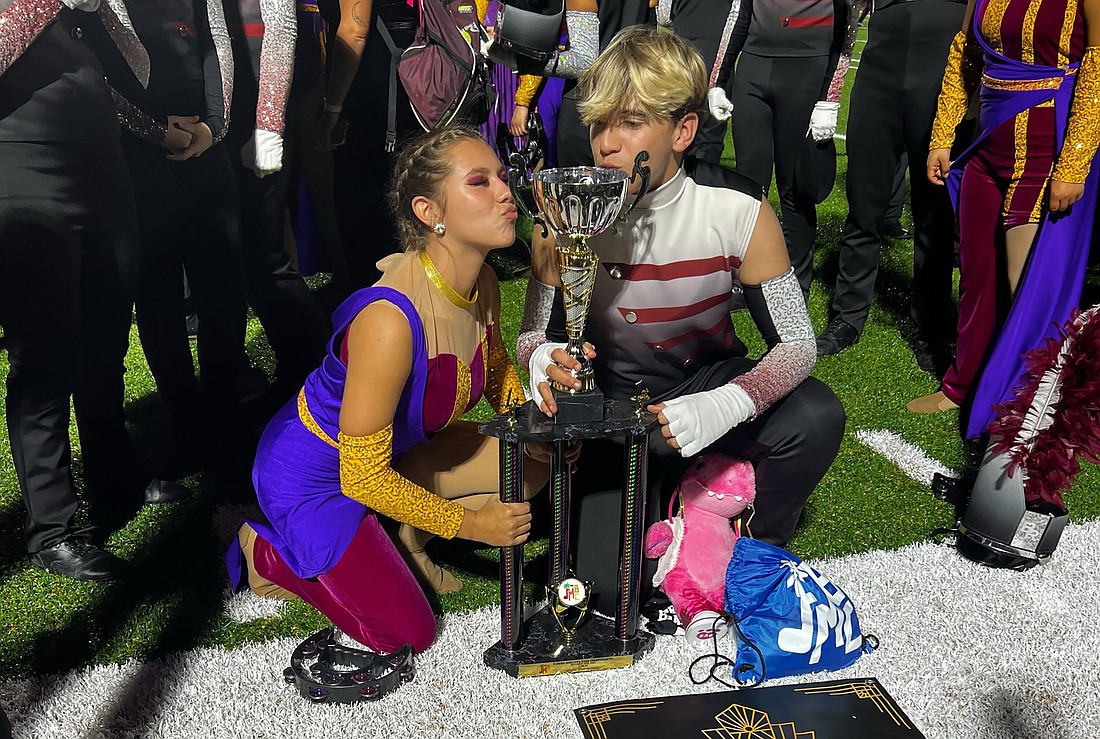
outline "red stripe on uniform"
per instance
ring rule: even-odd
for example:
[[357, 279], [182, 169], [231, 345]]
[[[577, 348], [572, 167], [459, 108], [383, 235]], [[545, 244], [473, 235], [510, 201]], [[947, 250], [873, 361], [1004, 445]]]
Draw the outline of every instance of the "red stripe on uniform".
[[783, 27], [798, 28], [832, 26], [834, 22], [833, 16], [821, 16], [817, 17], [786, 17], [782, 19]]
[[729, 290], [717, 295], [687, 306], [679, 306], [664, 308], [628, 308], [620, 307], [616, 309], [625, 317], [627, 313], [633, 313], [636, 317], [635, 323], [642, 324], [660, 323], [694, 317], [709, 309], [727, 302], [732, 298]]
[[246, 37], [263, 37], [265, 28], [263, 23], [242, 23], [242, 28], [243, 32]]
[[617, 267], [621, 274], [620, 279], [631, 281], [669, 281], [682, 278], [704, 276], [715, 272], [737, 270], [741, 265], [741, 260], [734, 256], [716, 256], [706, 258], [682, 261], [665, 264], [644, 264], [602, 263], [606, 271]]
[[730, 323], [728, 316], [724, 316], [713, 326], [704, 330], [696, 330], [678, 336], [655, 342], [646, 342], [647, 346], [652, 349], [660, 348], [666, 350], [670, 350], [679, 345], [697, 338], [711, 337], [721, 333], [724, 329], [728, 330]]

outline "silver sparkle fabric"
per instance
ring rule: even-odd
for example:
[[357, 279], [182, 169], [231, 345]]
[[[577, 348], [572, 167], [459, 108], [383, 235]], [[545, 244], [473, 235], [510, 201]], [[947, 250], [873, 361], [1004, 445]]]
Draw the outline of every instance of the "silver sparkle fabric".
[[569, 48], [557, 52], [543, 70], [543, 74], [547, 76], [570, 78], [577, 78], [593, 64], [598, 54], [599, 40], [599, 21], [596, 12], [580, 11], [566, 11], [566, 22]]
[[527, 286], [524, 309], [517, 341], [516, 356], [518, 365], [528, 372], [531, 355], [537, 347], [547, 342], [546, 332], [553, 306], [555, 292], [554, 288], [530, 276]]
[[4, 73], [14, 63], [45, 28], [56, 18], [62, 7], [58, 0], [0, 0], [0, 74]]
[[296, 4], [294, 0], [260, 0], [259, 5], [264, 29], [261, 47], [260, 59], [258, 103], [256, 113], [256, 128], [279, 134], [283, 133], [286, 104], [293, 71], [297, 33]]
[[761, 290], [779, 340], [752, 370], [736, 378], [731, 382], [743, 388], [755, 405], [757, 415], [788, 394], [809, 376], [816, 364], [816, 340], [803, 295], [793, 269], [788, 269], [784, 274], [761, 283]]
[[215, 144], [221, 141], [228, 132], [230, 124], [230, 109], [232, 100], [234, 79], [234, 62], [232, 54], [231, 43], [226, 24], [224, 10], [220, 0], [208, 0], [207, 4], [208, 20], [211, 36], [218, 59], [222, 83], [223, 115], [224, 124], [221, 131], [216, 134], [214, 138]]

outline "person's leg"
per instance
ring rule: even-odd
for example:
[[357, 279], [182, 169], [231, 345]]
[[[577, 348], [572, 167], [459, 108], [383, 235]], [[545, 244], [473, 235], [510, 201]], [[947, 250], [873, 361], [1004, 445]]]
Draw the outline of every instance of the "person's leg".
[[827, 386], [814, 378], [809, 378], [751, 422], [735, 428], [704, 452], [720, 452], [747, 459], [755, 464], [757, 489], [753, 514], [747, 525], [748, 533], [755, 538], [779, 546], [785, 546], [795, 532], [803, 507], [835, 458], [844, 434], [845, 412], [838, 398]]
[[910, 31], [906, 59], [906, 87], [901, 102], [905, 123], [905, 138], [910, 170], [909, 182], [913, 223], [914, 272], [910, 315], [917, 330], [918, 360], [922, 367], [941, 377], [951, 362], [949, 345], [954, 339], [958, 320], [953, 295], [954, 248], [956, 219], [946, 189], [929, 183], [925, 170], [930, 137], [942, 76], [942, 70], [951, 40], [959, 29], [964, 9], [957, 3], [908, 3], [903, 6], [910, 19]]
[[[761, 186], [766, 195], [771, 186], [773, 159], [773, 112], [767, 93], [773, 65], [772, 60], [742, 53], [734, 77], [731, 101], [737, 113], [731, 120], [731, 130], [735, 153], [735, 170], [748, 177]], [[810, 116], [807, 111], [807, 125]]]
[[782, 58], [773, 60], [774, 68], [771, 84], [774, 115], [773, 130], [776, 182], [782, 214], [782, 225], [792, 265], [804, 294], [808, 294], [812, 275], [814, 245], [816, 238], [816, 203], [806, 187], [796, 187], [796, 170], [803, 153], [803, 148], [808, 145], [807, 132], [812, 111], [820, 93], [821, 81], [824, 77], [827, 60], [823, 57], [806, 58]]
[[80, 330], [81, 233], [62, 226], [23, 222], [8, 225], [0, 234], [0, 324], [4, 329], [9, 367], [6, 380], [6, 420], [11, 453], [27, 513], [25, 532], [28, 553], [33, 554], [61, 543], [75, 531], [74, 518], [78, 503], [71, 475], [71, 454], [69, 438], [70, 395], [76, 372]]
[[863, 53], [850, 98], [847, 129], [848, 170], [846, 188], [849, 210], [840, 240], [838, 276], [832, 306], [834, 316], [861, 333], [869, 314], [877, 276], [883, 224], [903, 145], [903, 132], [898, 91], [900, 71], [893, 57], [896, 53], [897, 37], [905, 32], [905, 23], [894, 23], [894, 7], [873, 16], [869, 29], [870, 39]]
[[[966, 398], [983, 362], [996, 322], [997, 288], [1000, 271], [997, 254], [1002, 247], [1001, 212], [1005, 187], [994, 178], [984, 158], [975, 158], [970, 161], [964, 170], [960, 196], [960, 290], [957, 351], [955, 359], [945, 375], [941, 385], [942, 398], [937, 398], [931, 410], [943, 410], [941, 400], [945, 399], [954, 406], [961, 405]], [[928, 411], [922, 407], [910, 407], [915, 412]]]
[[[491, 499], [499, 494], [499, 440], [479, 434], [475, 423], [459, 421], [442, 430], [428, 442], [410, 449], [394, 464], [395, 470], [414, 483], [446, 499], [455, 500], [469, 510], [479, 510]], [[435, 536], [407, 524], [401, 524], [398, 537], [410, 558], [410, 564], [428, 586], [440, 593], [455, 592], [462, 588], [462, 582], [433, 562], [424, 551], [425, 546]], [[548, 478], [548, 466], [526, 457], [524, 461], [524, 498], [529, 499], [542, 489]]]
[[384, 653], [392, 652], [409, 643], [417, 654], [427, 649], [434, 640], [436, 631], [435, 619], [429, 603], [413, 575], [374, 514], [368, 513], [363, 519], [355, 536], [337, 564], [330, 570], [314, 579], [303, 579], [293, 572], [271, 544], [261, 537], [256, 537], [253, 548], [253, 565], [261, 577], [298, 596], [315, 607], [343, 632], [374, 650]]
[[889, 203], [884, 216], [884, 236], [904, 239], [910, 237], [901, 224], [901, 219], [908, 192], [907, 184], [908, 162], [908, 155], [903, 153], [896, 171]]

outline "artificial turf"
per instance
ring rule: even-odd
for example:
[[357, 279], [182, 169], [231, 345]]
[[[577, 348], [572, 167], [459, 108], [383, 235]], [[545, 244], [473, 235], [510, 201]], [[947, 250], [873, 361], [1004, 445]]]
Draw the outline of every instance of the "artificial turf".
[[[226, 586], [222, 555], [236, 516], [254, 500], [244, 458], [237, 473], [203, 474], [171, 435], [134, 330], [126, 365], [127, 409], [136, 456], [163, 476], [178, 475], [199, 493], [189, 501], [146, 508], [109, 540], [110, 548], [134, 564], [133, 576], [121, 583], [79, 583], [38, 571], [26, 562], [22, 529], [24, 513], [6, 436], [0, 436], [0, 677], [60, 672], [80, 665], [149, 657], [202, 645], [234, 645], [279, 636], [306, 636], [326, 623], [310, 606], [293, 602], [277, 616], [241, 624], [228, 619], [221, 604]], [[909, 345], [908, 295], [912, 272], [910, 242], [888, 242], [883, 250], [875, 305], [859, 344], [840, 355], [820, 360], [813, 374], [837, 392], [847, 412], [847, 429], [839, 454], [809, 502], [791, 549], [804, 557], [822, 557], [899, 546], [926, 538], [934, 528], [952, 524], [952, 508], [931, 498], [928, 489], [906, 476], [886, 459], [858, 442], [853, 434], [860, 429], [891, 429], [952, 469], [973, 470], [981, 450], [959, 439], [956, 412], [915, 417], [904, 410], [907, 400], [936, 390], [937, 380], [917, 367]], [[845, 153], [839, 140], [837, 187], [821, 207], [810, 310], [817, 331], [823, 329], [836, 272], [837, 246], [846, 211], [844, 196]], [[436, 543], [429, 550], [467, 583], [463, 592], [441, 598], [445, 610], [471, 609], [497, 600], [496, 551], [464, 542]], [[525, 280], [511, 274], [522, 262], [522, 251], [514, 250], [493, 260], [501, 277], [505, 338], [513, 347], [523, 303]], [[1067, 500], [1074, 521], [1100, 516], [1100, 470], [1090, 466], [1081, 474]], [[249, 356], [256, 370], [270, 375], [272, 359], [256, 319], [249, 321]], [[746, 314], [734, 315], [739, 334], [757, 357], [764, 347]], [[527, 556], [536, 572], [546, 552], [545, 537], [528, 543]], [[483, 402], [469, 417], [483, 419], [490, 413]], [[79, 472], [79, 440], [73, 432], [75, 466]], [[0, 374], [7, 371], [6, 353], [0, 353]]]

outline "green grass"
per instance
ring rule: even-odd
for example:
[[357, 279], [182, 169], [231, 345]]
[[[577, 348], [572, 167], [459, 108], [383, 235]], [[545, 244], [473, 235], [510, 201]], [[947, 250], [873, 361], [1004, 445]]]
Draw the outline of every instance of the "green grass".
[[[294, 602], [279, 616], [245, 624], [232, 623], [222, 612], [224, 532], [214, 532], [211, 522], [217, 506], [246, 506], [254, 497], [246, 475], [202, 475], [172, 442], [135, 334], [127, 361], [127, 404], [137, 455], [159, 470], [174, 470], [199, 492], [194, 500], [146, 509], [109, 541], [111, 548], [134, 564], [134, 576], [124, 583], [77, 583], [43, 573], [27, 565], [23, 544], [23, 510], [6, 436], [0, 438], [0, 676], [51, 673], [91, 663], [117, 662], [209, 645], [233, 646], [283, 636], [306, 636], [326, 623], [310, 606]], [[789, 548], [806, 557], [822, 557], [897, 546], [926, 539], [933, 528], [952, 524], [952, 510], [853, 437], [859, 429], [892, 429], [953, 469], [973, 469], [980, 451], [959, 440], [956, 413], [914, 417], [903, 409], [908, 400], [936, 389], [936, 381], [917, 367], [907, 343], [911, 330], [907, 317], [908, 286], [911, 279], [911, 244], [895, 241], [883, 249], [877, 299], [863, 337], [852, 350], [819, 362], [814, 374], [836, 391], [848, 413], [847, 431], [837, 459], [808, 503], [802, 525]], [[442, 607], [453, 612], [496, 602], [496, 552], [464, 542], [434, 543], [431, 551], [468, 583], [462, 593], [442, 598]], [[817, 330], [823, 329], [836, 269], [836, 249], [846, 210], [843, 194], [845, 164], [843, 143], [839, 142], [838, 187], [821, 208], [811, 312]], [[494, 261], [501, 274], [505, 337], [513, 347], [522, 308], [525, 282], [511, 274], [524, 258], [517, 249]], [[1074, 520], [1100, 516], [1100, 471], [1092, 466], [1083, 472], [1068, 500]], [[249, 354], [259, 372], [271, 373], [271, 357], [256, 321], [249, 324]], [[757, 356], [764, 348], [745, 313], [734, 316], [738, 331]], [[545, 564], [546, 540], [540, 537], [526, 547], [533, 572]], [[490, 413], [483, 402], [470, 416], [485, 419]], [[0, 373], [7, 373], [6, 355], [0, 353]], [[73, 436], [74, 453], [79, 468], [79, 442]]]

